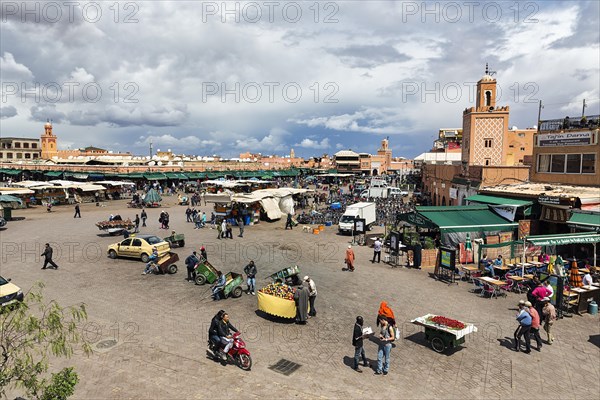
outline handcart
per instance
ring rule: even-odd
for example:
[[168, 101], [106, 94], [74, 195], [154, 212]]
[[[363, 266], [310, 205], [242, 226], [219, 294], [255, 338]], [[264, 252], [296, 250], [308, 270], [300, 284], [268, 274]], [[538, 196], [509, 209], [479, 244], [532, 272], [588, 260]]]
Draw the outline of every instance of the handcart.
[[158, 268], [158, 272], [164, 274], [174, 274], [177, 272], [178, 268], [175, 263], [179, 261], [179, 257], [177, 253], [169, 252], [164, 255], [160, 257], [156, 264]]
[[[477, 332], [477, 328], [472, 324], [449, 319], [431, 314], [427, 314], [427, 315], [413, 319], [411, 322], [416, 325], [424, 326], [426, 339], [434, 351], [441, 353], [448, 349], [457, 347], [465, 343], [465, 336], [471, 333]], [[434, 321], [432, 320], [438, 318], [443, 318], [451, 322], [462, 324], [463, 328], [461, 329], [455, 327], [451, 327]]]
[[269, 276], [274, 281], [280, 280], [281, 282], [290, 283], [295, 286], [300, 285], [301, 281], [299, 277], [300, 269], [297, 265], [285, 268]]
[[195, 273], [195, 284], [202, 285], [206, 283], [212, 284], [218, 279], [218, 275], [217, 270], [206, 260], [202, 259], [196, 266], [194, 271]]
[[165, 241], [169, 243], [170, 247], [184, 247], [185, 245], [185, 235], [183, 234], [172, 234], [171, 236], [167, 237], [164, 238]]

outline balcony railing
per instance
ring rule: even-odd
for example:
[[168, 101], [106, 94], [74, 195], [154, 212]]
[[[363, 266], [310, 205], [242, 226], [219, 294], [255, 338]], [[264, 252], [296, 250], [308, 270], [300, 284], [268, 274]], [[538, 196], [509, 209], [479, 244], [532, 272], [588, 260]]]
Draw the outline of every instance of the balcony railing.
[[595, 129], [599, 128], [600, 124], [600, 115], [595, 115], [591, 116], [585, 116], [584, 118], [576, 117], [566, 117], [562, 119], [541, 120], [539, 124], [539, 130], [542, 131], [576, 130], [585, 129]]

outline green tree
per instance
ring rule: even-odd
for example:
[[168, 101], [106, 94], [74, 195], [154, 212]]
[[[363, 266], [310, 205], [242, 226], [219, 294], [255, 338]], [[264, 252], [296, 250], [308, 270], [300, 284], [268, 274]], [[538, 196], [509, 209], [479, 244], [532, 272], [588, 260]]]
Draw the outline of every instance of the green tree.
[[24, 301], [0, 310], [0, 398], [6, 397], [6, 390], [13, 388], [22, 388], [27, 396], [37, 399], [65, 399], [73, 393], [78, 377], [72, 368], [65, 368], [48, 380], [49, 357], [71, 357], [75, 349], [80, 348], [86, 356], [92, 353], [91, 346], [80, 334], [78, 324], [88, 319], [85, 304], [81, 304], [64, 308], [54, 301], [45, 302], [42, 295], [43, 283], [37, 283], [25, 296]]

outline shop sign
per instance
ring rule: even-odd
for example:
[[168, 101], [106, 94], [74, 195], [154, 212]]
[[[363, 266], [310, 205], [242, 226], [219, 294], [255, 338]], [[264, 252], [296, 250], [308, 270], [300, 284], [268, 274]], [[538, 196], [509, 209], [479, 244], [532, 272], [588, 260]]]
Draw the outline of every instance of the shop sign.
[[560, 197], [548, 196], [540, 196], [538, 197], [538, 201], [539, 203], [552, 204], [559, 205], [560, 203]]
[[458, 197], [458, 189], [456, 188], [451, 188], [450, 187], [449, 192], [450, 199], [457, 199]]
[[541, 134], [537, 135], [537, 147], [550, 147], [573, 146], [580, 146], [591, 145], [594, 139], [593, 132], [588, 132], [559, 133], [555, 134]]

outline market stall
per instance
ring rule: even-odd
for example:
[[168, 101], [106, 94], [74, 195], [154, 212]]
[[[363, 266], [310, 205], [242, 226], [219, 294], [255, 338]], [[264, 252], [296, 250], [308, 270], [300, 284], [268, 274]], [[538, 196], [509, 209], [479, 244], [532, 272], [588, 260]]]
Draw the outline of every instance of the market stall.
[[287, 285], [275, 283], [274, 284], [270, 284], [259, 290], [257, 295], [258, 307], [259, 310], [271, 315], [283, 318], [296, 318], [296, 305], [294, 298], [295, 289]]

